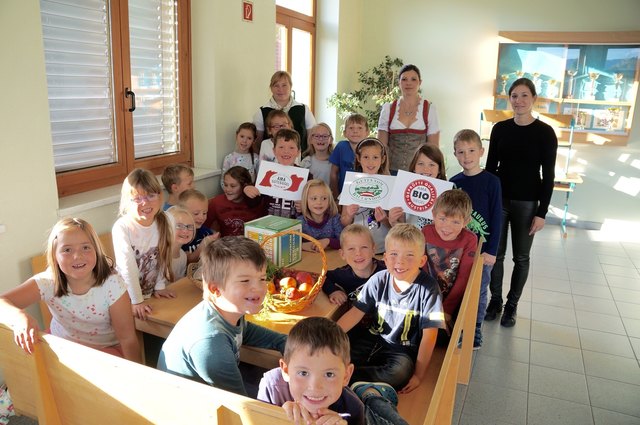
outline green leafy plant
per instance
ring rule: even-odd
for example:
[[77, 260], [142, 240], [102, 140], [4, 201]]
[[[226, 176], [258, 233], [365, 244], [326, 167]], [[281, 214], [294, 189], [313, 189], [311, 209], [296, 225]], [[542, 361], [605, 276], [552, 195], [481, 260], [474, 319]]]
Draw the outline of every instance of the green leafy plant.
[[364, 115], [367, 119], [370, 131], [374, 131], [377, 127], [382, 104], [398, 99], [401, 94], [397, 83], [398, 79], [398, 72], [405, 61], [386, 55], [381, 63], [367, 70], [358, 72], [358, 89], [350, 92], [333, 94], [327, 101], [328, 106], [335, 108], [342, 121], [351, 113], [358, 113]]

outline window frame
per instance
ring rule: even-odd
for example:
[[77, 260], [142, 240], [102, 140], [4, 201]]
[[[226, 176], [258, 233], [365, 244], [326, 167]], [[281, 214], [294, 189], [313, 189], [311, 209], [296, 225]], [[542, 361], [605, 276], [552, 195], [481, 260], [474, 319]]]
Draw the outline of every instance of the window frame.
[[183, 163], [193, 166], [191, 59], [190, 20], [190, 0], [176, 0], [178, 19], [178, 70], [180, 148], [178, 152], [136, 159], [134, 153], [133, 126], [133, 115], [128, 110], [131, 100], [125, 98], [125, 88], [131, 87], [129, 39], [128, 0], [110, 0], [111, 38], [114, 109], [114, 146], [118, 154], [117, 162], [89, 168], [55, 173], [59, 198], [122, 183], [125, 177], [135, 168], [145, 168], [159, 175], [169, 163]]

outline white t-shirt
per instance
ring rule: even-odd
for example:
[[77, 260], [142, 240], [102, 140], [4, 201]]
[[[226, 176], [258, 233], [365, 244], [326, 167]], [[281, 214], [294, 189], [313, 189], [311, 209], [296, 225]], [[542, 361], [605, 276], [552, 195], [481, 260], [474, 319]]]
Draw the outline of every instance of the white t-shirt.
[[102, 285], [93, 287], [85, 294], [79, 295], [71, 294], [61, 297], [55, 297], [53, 277], [50, 269], [33, 276], [40, 291], [41, 300], [45, 301], [52, 315], [50, 330], [52, 334], [78, 343], [104, 347], [114, 346], [119, 343], [112, 327], [109, 309], [126, 291], [126, 287], [121, 277], [117, 274], [110, 275]]
[[328, 159], [326, 160], [320, 160], [315, 157], [315, 155], [309, 155], [304, 158], [300, 163], [300, 167], [309, 169], [310, 173], [312, 174], [314, 179], [319, 179], [324, 181], [328, 185], [330, 185], [331, 164]]
[[[400, 130], [404, 129], [425, 130], [425, 124], [423, 118], [424, 101], [421, 98], [416, 115], [417, 119], [408, 127], [406, 125], [399, 121], [399, 105], [400, 101], [399, 99], [391, 125], [389, 125], [389, 118], [391, 103], [387, 103], [383, 104], [378, 123], [378, 131]], [[430, 103], [429, 107], [427, 135], [435, 134], [440, 132], [437, 110], [434, 104]]]
[[179, 257], [177, 258], [174, 257], [172, 260], [172, 268], [175, 280], [181, 279], [186, 276], [187, 261], [187, 257], [186, 252], [181, 249], [179, 251]]

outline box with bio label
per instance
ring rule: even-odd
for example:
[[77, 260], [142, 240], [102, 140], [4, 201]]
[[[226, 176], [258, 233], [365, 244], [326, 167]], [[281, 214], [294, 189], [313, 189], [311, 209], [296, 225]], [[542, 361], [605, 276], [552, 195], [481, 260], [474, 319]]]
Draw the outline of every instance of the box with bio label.
[[[287, 267], [300, 261], [302, 254], [302, 238], [298, 235], [287, 234], [271, 239], [263, 246], [267, 259], [271, 260], [276, 267]], [[265, 237], [284, 231], [293, 230], [300, 232], [302, 231], [301, 223], [299, 220], [270, 215], [245, 223], [245, 236], [256, 241], [261, 244]]]

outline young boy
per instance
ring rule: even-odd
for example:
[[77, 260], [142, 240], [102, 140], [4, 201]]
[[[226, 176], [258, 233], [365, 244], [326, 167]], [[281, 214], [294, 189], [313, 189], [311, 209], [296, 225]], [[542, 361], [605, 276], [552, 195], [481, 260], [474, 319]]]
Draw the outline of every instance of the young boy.
[[471, 200], [465, 192], [459, 189], [444, 191], [437, 199], [432, 209], [434, 222], [422, 228], [425, 240], [428, 260], [424, 268], [437, 282], [441, 293], [444, 312], [448, 327], [451, 329], [464, 294], [474, 258], [477, 241], [476, 236], [464, 227], [470, 222], [471, 208]]
[[369, 229], [362, 225], [352, 224], [344, 228], [340, 235], [340, 255], [347, 265], [328, 271], [322, 289], [328, 296], [332, 303], [341, 305], [348, 301], [354, 302], [363, 285], [367, 282], [372, 275], [386, 268], [384, 261], [376, 259], [374, 255], [374, 241]]
[[426, 262], [424, 236], [415, 226], [404, 223], [393, 227], [386, 236], [384, 258], [387, 269], [372, 276], [359, 293], [353, 307], [337, 321], [344, 331], [352, 329], [368, 312], [375, 315], [374, 323], [367, 331], [349, 335], [352, 342], [351, 357], [355, 367], [352, 380], [385, 382], [402, 392], [409, 392], [417, 388], [424, 376], [433, 351], [438, 328], [444, 327], [444, 318], [437, 283], [421, 269]]
[[[497, 314], [502, 308], [502, 298], [496, 294], [496, 299], [488, 310], [487, 307], [487, 296], [489, 283], [491, 279], [491, 271], [495, 263], [501, 229], [502, 213], [502, 202], [501, 187], [499, 178], [492, 174], [483, 170], [480, 166], [480, 159], [484, 153], [481, 140], [478, 134], [474, 130], [465, 129], [458, 132], [454, 138], [454, 153], [463, 171], [450, 179], [459, 188], [465, 191], [471, 199], [473, 210], [468, 228], [479, 237], [484, 237], [485, 241], [482, 247], [483, 266], [481, 287], [474, 341], [474, 349], [480, 348], [483, 342], [481, 326], [487, 310], [486, 320], [494, 320]], [[500, 322], [505, 326], [514, 325], [516, 320], [505, 314]]]
[[[281, 129], [276, 134], [274, 138], [274, 146], [275, 162], [281, 165], [290, 166], [295, 166], [295, 162], [300, 152], [300, 136], [295, 130]], [[282, 217], [295, 219], [301, 212], [300, 201], [293, 201], [275, 197], [267, 196], [266, 202], [268, 215], [274, 215]], [[247, 197], [253, 199], [260, 195], [259, 191], [255, 186], [249, 185], [244, 187], [244, 192]], [[307, 180], [313, 179], [313, 176], [309, 173]], [[301, 188], [305, 185], [307, 181], [301, 181]]]
[[240, 345], [245, 345], [284, 351], [286, 336], [247, 322], [244, 315], [258, 313], [262, 307], [262, 303], [267, 291], [266, 276], [266, 258], [262, 249], [255, 241], [239, 236], [229, 236], [204, 245], [201, 256], [203, 275], [203, 300], [180, 319], [163, 345], [158, 360], [158, 369], [165, 371], [242, 395], [248, 396], [238, 367]]
[[213, 230], [203, 225], [207, 218], [208, 208], [208, 200], [204, 194], [194, 189], [190, 189], [181, 193], [179, 199], [179, 205], [191, 213], [196, 227], [196, 231], [195, 236], [191, 242], [182, 246], [182, 248], [187, 254], [188, 263], [197, 262], [200, 256], [201, 244], [206, 239], [217, 239], [220, 233], [214, 234]]
[[369, 129], [367, 121], [365, 117], [359, 114], [351, 114], [345, 121], [344, 135], [347, 140], [340, 141], [336, 146], [329, 158], [331, 165], [330, 185], [334, 198], [337, 198], [342, 189], [346, 172], [354, 170], [355, 154], [356, 147], [369, 133]]
[[282, 406], [290, 419], [296, 422], [338, 424], [363, 425], [367, 423], [377, 424], [382, 423], [398, 425], [408, 425], [397, 413], [397, 393], [388, 384], [359, 382], [353, 385], [353, 390], [347, 387], [354, 366], [350, 361], [350, 346], [348, 337], [336, 323], [328, 319], [319, 317], [309, 317], [298, 322], [290, 331], [285, 348], [284, 357], [280, 361], [280, 367], [265, 373], [260, 383], [257, 398], [268, 403]]
[[179, 197], [181, 193], [189, 189], [194, 189], [194, 175], [193, 171], [190, 167], [180, 164], [169, 164], [163, 171], [161, 178], [163, 184], [169, 195], [168, 199], [163, 206], [163, 210], [165, 211], [172, 206], [178, 204]]

